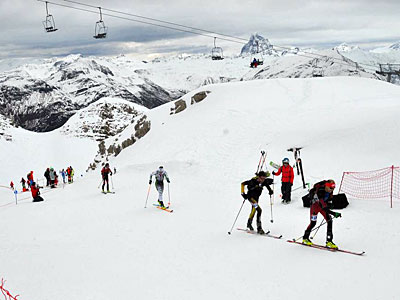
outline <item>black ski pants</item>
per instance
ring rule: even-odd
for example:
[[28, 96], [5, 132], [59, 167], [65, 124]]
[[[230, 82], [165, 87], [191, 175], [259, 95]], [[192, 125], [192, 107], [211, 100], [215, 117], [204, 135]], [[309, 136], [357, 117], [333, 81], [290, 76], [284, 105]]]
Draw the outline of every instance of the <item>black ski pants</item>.
[[[259, 200], [254, 198], [250, 198], [249, 201], [252, 205], [251, 213], [250, 213], [248, 221], [249, 224], [252, 224], [254, 217], [257, 211], [256, 222], [257, 220], [257, 227], [258, 229], [261, 228], [261, 218], [262, 210], [258, 203]], [[254, 204], [257, 204], [257, 206], [255, 209]]]
[[108, 175], [107, 177], [103, 177], [103, 179], [102, 190], [104, 191], [105, 184], [107, 184], [107, 191], [109, 191], [109, 182]]
[[282, 196], [282, 200], [286, 200], [284, 201], [289, 202], [291, 201], [291, 192], [292, 184], [289, 182], [282, 182], [281, 187]]

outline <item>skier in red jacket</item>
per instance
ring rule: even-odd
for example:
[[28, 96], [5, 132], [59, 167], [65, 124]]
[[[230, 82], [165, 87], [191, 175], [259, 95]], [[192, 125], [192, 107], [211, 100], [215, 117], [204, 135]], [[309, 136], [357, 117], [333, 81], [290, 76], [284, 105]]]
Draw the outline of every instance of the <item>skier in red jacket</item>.
[[277, 172], [272, 172], [273, 175], [278, 176], [282, 173], [281, 185], [282, 199], [282, 203], [287, 204], [291, 202], [291, 189], [293, 184], [294, 176], [294, 172], [292, 167], [290, 166], [288, 158], [283, 158], [282, 163], [283, 165], [279, 168]]
[[37, 183], [33, 182], [32, 181], [31, 187], [31, 191], [33, 199], [33, 202], [37, 202], [44, 201], [44, 200], [40, 195], [40, 190], [39, 192], [40, 187], [35, 184]]
[[332, 242], [333, 237], [332, 228], [333, 223], [330, 215], [332, 215], [336, 218], [341, 217], [341, 213], [331, 211], [328, 207], [327, 203], [330, 198], [332, 198], [333, 192], [335, 188], [335, 184], [334, 180], [330, 179], [316, 183], [310, 191], [310, 198], [312, 204], [310, 208], [310, 217], [311, 221], [306, 230], [303, 237], [303, 243], [307, 245], [313, 245], [309, 238], [311, 231], [314, 227], [316, 225], [318, 212], [319, 214], [320, 212], [325, 219], [327, 223], [327, 233], [326, 246], [335, 249], [339, 248]]
[[101, 172], [103, 183], [102, 188], [102, 192], [105, 193], [104, 189], [106, 182], [107, 184], [107, 192], [110, 193], [109, 186], [109, 180], [108, 175], [109, 173], [112, 177], [112, 172], [109, 166], [109, 163], [106, 163], [104, 167], [102, 168]]

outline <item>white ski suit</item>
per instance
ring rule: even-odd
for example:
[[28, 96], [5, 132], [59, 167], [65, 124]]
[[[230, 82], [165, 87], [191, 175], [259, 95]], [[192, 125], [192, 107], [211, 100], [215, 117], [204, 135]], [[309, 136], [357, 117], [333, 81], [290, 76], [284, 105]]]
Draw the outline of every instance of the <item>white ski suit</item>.
[[152, 180], [152, 176], [155, 176], [156, 182], [155, 180], [155, 185], [157, 190], [159, 194], [158, 201], [163, 201], [164, 180], [165, 177], [168, 183], [170, 182], [167, 172], [162, 168], [160, 168], [154, 172], [153, 171], [150, 175], [150, 183]]

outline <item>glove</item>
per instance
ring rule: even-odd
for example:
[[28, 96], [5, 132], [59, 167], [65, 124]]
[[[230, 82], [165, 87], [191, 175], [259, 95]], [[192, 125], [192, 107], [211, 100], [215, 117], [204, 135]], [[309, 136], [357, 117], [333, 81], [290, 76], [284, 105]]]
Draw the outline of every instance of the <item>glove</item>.
[[275, 172], [273, 170], [272, 175], [276, 176], [275, 175]]
[[167, 183], [170, 183], [170, 181], [171, 180], [167, 179]]
[[269, 190], [269, 195], [273, 195], [273, 190]]
[[241, 194], [244, 199], [247, 199], [248, 197], [249, 196], [245, 193], [243, 193]]
[[149, 180], [149, 184], [152, 184], [152, 180]]
[[334, 212], [334, 217], [337, 218], [341, 217], [342, 216], [341, 213], [338, 212]]

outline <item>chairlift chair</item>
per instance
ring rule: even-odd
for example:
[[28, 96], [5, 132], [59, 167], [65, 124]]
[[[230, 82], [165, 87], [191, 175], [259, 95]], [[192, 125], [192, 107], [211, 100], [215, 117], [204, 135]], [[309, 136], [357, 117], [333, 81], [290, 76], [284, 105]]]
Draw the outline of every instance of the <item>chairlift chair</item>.
[[102, 21], [102, 16], [101, 7], [99, 7], [100, 13], [100, 20], [96, 22], [95, 27], [95, 34], [93, 37], [96, 39], [101, 39], [106, 38], [108, 29], [105, 25], [103, 19]]
[[262, 51], [260, 54], [259, 47], [258, 40], [257, 42], [256, 40], [257, 50], [254, 56], [250, 56], [251, 61], [250, 62], [250, 67], [253, 68], [257, 68], [257, 66], [262, 65], [263, 65], [263, 58]]
[[45, 31], [48, 32], [53, 32], [58, 30], [55, 25], [54, 17], [50, 14], [49, 15], [48, 8], [48, 3], [46, 0], [46, 17], [45, 21], [42, 22], [44, 26]]
[[214, 37], [214, 48], [212, 49], [211, 54], [212, 60], [222, 60], [224, 59], [223, 55], [223, 51], [221, 47], [216, 47], [216, 37]]

